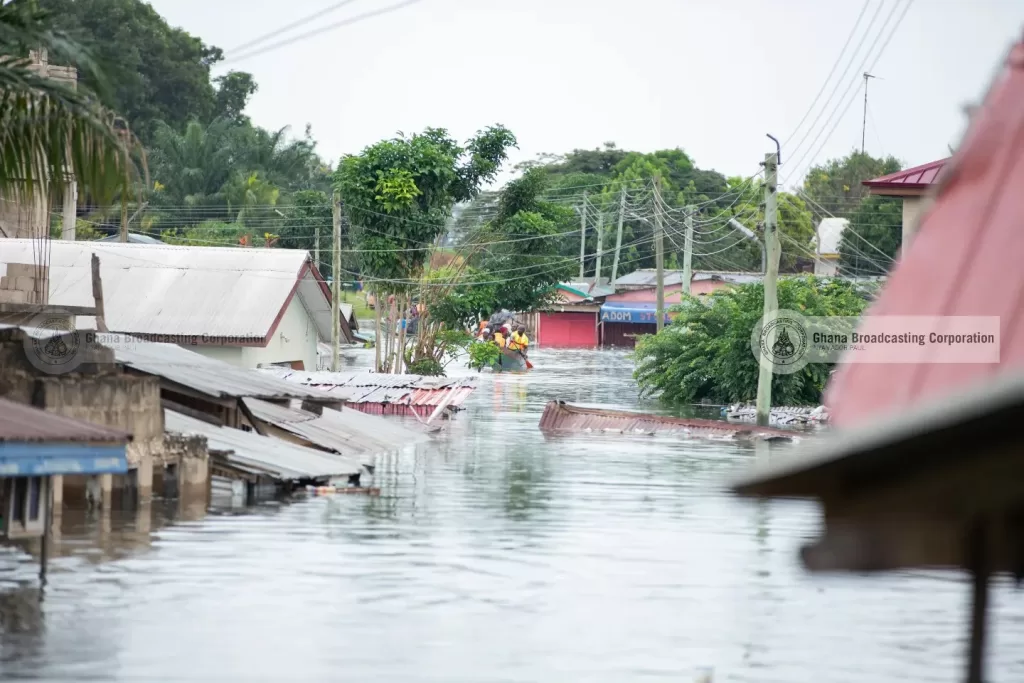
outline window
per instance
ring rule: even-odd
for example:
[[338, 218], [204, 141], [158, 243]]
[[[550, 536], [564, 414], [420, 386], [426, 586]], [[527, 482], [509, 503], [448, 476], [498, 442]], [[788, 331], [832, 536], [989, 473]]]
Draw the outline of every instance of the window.
[[41, 478], [37, 477], [31, 477], [28, 482], [29, 501], [28, 516], [29, 521], [38, 521], [40, 514], [41, 484]]

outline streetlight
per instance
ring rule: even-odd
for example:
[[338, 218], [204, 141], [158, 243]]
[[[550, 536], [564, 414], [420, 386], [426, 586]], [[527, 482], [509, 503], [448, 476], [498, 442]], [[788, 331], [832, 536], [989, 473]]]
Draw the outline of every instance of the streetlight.
[[765, 243], [753, 232], [734, 218], [730, 218], [728, 224], [749, 239], [755, 241], [759, 244], [761, 251], [761, 272], [763, 276], [766, 272], [767, 257]]

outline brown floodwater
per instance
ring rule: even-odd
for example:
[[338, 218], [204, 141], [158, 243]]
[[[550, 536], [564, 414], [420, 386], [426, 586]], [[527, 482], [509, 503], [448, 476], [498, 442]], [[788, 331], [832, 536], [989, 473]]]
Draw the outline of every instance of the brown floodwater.
[[[60, 681], [211, 681], [556, 682], [693, 681], [699, 668], [713, 667], [715, 682], [961, 680], [968, 590], [961, 577], [906, 572], [878, 578], [808, 575], [797, 563], [797, 549], [818, 530], [818, 509], [809, 503], [752, 503], [729, 496], [722, 484], [735, 469], [766, 455], [740, 443], [586, 434], [548, 439], [536, 427], [548, 399], [638, 407], [625, 353], [535, 350], [536, 371], [526, 375], [481, 375], [481, 385], [444, 434], [423, 447], [377, 458], [381, 498], [342, 497], [299, 500], [244, 509], [206, 509], [186, 501], [157, 501], [137, 512], [97, 515], [65, 510], [45, 593], [36, 584], [37, 561], [20, 549], [0, 547], [0, 677]], [[994, 595], [991, 681], [1015, 681], [1024, 676], [1024, 600], [1002, 584]], [[369, 353], [347, 352], [349, 364], [366, 365]]]

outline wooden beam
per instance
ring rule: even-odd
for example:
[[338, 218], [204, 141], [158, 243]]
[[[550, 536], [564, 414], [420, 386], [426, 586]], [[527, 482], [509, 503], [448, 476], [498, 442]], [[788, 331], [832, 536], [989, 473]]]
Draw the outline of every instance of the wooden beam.
[[101, 276], [100, 271], [100, 261], [98, 255], [93, 253], [91, 257], [91, 268], [92, 294], [94, 301], [96, 328], [100, 332], [109, 332], [105, 322], [105, 316]]

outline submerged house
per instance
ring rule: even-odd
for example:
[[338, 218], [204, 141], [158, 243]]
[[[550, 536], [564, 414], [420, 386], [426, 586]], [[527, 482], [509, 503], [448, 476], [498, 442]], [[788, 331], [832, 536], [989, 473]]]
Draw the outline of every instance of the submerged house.
[[[255, 368], [266, 364], [286, 364], [298, 368], [317, 368], [317, 343], [331, 341], [331, 295], [306, 250], [204, 247], [53, 240], [49, 245], [49, 305], [74, 307], [92, 306], [91, 255], [99, 256], [105, 321], [111, 333], [122, 333], [152, 341], [176, 343], [204, 355], [241, 367]], [[34, 241], [7, 239], [0, 250], [0, 265], [34, 263]], [[80, 315], [75, 323], [76, 329], [96, 329], [95, 320]], [[341, 339], [350, 344], [353, 340], [347, 318], [341, 318]]]
[[600, 300], [613, 290], [587, 282], [575, 282], [556, 285], [553, 299], [550, 303], [527, 316], [527, 326], [532, 332], [534, 344], [538, 347], [553, 348], [593, 348], [599, 345], [598, 332], [598, 317], [600, 309]]
[[[931, 345], [921, 346], [915, 361], [898, 364], [841, 363], [828, 388], [827, 398], [838, 433], [768, 469], [742, 478], [734, 489], [742, 495], [766, 498], [807, 498], [820, 500], [824, 509], [824, 534], [801, 552], [804, 565], [812, 571], [872, 572], [919, 568], [970, 572], [972, 604], [968, 633], [966, 681], [982, 683], [988, 634], [989, 586], [994, 576], [1024, 577], [1024, 460], [1024, 439], [1018, 426], [1024, 418], [1024, 321], [1020, 305], [1024, 273], [1017, 265], [1024, 256], [1024, 193], [1024, 40], [1017, 43], [973, 120], [958, 152], [946, 163], [939, 183], [927, 198], [932, 207], [921, 216], [913, 247], [904, 254], [862, 325], [864, 333], [877, 332], [887, 316], [925, 316], [942, 321], [962, 316], [998, 318], [999, 363], [938, 363], [940, 350]], [[961, 274], [956, 278], [934, 278], [936, 272]]]

